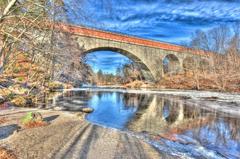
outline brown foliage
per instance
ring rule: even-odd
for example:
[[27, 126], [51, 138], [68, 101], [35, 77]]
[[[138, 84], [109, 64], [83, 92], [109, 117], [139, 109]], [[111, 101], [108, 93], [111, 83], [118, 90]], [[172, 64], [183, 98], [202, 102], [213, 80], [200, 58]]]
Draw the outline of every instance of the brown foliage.
[[2, 124], [6, 122], [6, 119], [4, 118], [0, 118], [0, 124]]
[[29, 128], [33, 128], [46, 126], [49, 124], [47, 122], [41, 121], [32, 121], [34, 122], [30, 122], [24, 125], [24, 127], [28, 129]]
[[0, 146], [0, 158], [3, 159], [17, 159], [17, 158], [13, 152], [8, 150], [4, 148], [1, 148]]
[[[190, 72], [185, 73], [181, 73], [174, 75], [168, 75], [158, 83], [158, 87], [160, 88], [179, 89], [186, 89], [197, 90], [195, 89], [204, 90], [224, 91], [235, 92], [240, 92], [240, 78], [232, 79], [233, 78], [226, 79], [226, 81], [224, 82], [228, 83], [224, 86], [224, 90], [222, 86], [221, 88], [221, 84], [219, 81], [222, 79], [217, 79], [217, 75], [213, 73], [211, 74], [203, 75], [202, 73], [198, 72], [198, 78], [197, 83], [193, 76], [195, 75], [189, 71]], [[225, 75], [221, 76], [224, 77], [224, 76]]]
[[134, 80], [136, 81], [130, 82], [124, 85], [124, 87], [129, 88], [149, 88], [153, 87], [152, 84], [142, 81], [138, 80]]

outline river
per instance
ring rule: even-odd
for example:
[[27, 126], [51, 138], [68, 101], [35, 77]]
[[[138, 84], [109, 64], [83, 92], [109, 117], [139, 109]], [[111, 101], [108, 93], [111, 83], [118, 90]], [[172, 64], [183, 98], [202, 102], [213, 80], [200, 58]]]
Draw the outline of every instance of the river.
[[129, 91], [118, 89], [79, 89], [66, 91], [61, 95], [57, 97], [55, 104], [63, 106], [66, 110], [73, 111], [77, 111], [84, 106], [88, 106], [93, 108], [94, 112], [87, 115], [86, 118], [91, 123], [118, 130], [123, 131], [143, 140], [159, 150], [180, 158], [210, 158], [214, 159], [225, 158], [235, 159], [240, 158], [240, 134], [239, 95], [229, 94], [198, 92], [178, 92], [172, 93], [168, 91], [163, 92], [153, 91], [140, 91], [142, 90]]

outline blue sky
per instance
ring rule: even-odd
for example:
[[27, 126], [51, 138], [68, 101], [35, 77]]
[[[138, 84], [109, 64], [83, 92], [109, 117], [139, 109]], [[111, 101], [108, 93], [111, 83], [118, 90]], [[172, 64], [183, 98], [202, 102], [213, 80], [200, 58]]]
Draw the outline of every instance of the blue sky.
[[[233, 23], [240, 21], [240, 0], [66, 0], [68, 15], [68, 22], [79, 25], [83, 25], [100, 29], [132, 35], [155, 40], [178, 44], [186, 44], [189, 40], [195, 30], [199, 29], [206, 30], [221, 24], [230, 25]], [[125, 61], [121, 55], [108, 52], [103, 52], [99, 53], [93, 53], [88, 55], [87, 60], [89, 57], [89, 63], [95, 70], [102, 69], [106, 72], [114, 72], [116, 68]]]

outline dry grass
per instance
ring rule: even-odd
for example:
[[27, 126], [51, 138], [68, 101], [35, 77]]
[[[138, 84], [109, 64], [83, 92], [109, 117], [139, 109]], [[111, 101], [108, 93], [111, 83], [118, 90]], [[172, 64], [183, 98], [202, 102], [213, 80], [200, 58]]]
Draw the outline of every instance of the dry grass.
[[4, 148], [1, 148], [0, 146], [0, 159], [17, 159], [17, 158], [13, 152], [8, 150]]
[[[197, 83], [192, 74], [190, 73], [182, 73], [180, 74], [172, 75], [168, 75], [163, 78], [158, 84], [157, 87], [161, 88], [178, 89], [196, 90], [197, 88]], [[227, 84], [225, 88], [225, 90], [222, 90], [218, 83], [217, 83], [215, 78], [213, 75], [209, 74], [206, 77], [200, 74], [198, 78], [199, 89], [202, 90], [224, 91], [231, 92], [240, 92], [240, 79], [235, 79], [227, 82]]]
[[20, 81], [18, 82], [23, 82], [27, 80], [29, 80], [28, 77], [28, 75], [32, 75], [35, 74], [34, 78], [35, 82], [38, 78], [39, 80], [39, 76], [41, 77], [44, 72], [38, 65], [32, 63], [27, 55], [23, 53], [19, 52], [18, 54], [17, 52], [15, 56], [11, 56], [9, 60], [11, 61], [15, 61], [12, 63], [7, 65], [5, 70], [4, 72], [4, 76], [7, 77], [15, 78], [16, 79]]
[[152, 85], [147, 83], [143, 81], [136, 80], [136, 81], [131, 82], [124, 85], [124, 87], [129, 88], [151, 88], [152, 86]]
[[6, 122], [7, 120], [4, 118], [0, 118], [0, 124], [2, 124]]

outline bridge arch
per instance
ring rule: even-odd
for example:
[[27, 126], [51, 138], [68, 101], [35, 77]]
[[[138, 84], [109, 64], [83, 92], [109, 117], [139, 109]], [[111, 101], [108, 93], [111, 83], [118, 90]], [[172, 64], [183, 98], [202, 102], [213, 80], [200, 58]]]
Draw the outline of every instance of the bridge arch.
[[183, 67], [185, 71], [194, 70], [198, 70], [202, 71], [204, 70], [208, 70], [210, 66], [210, 62], [209, 59], [204, 58], [200, 57], [201, 58], [195, 58], [191, 56], [187, 57], [183, 60]]
[[168, 54], [163, 58], [162, 62], [163, 68], [163, 74], [174, 74], [180, 71], [181, 63], [180, 65], [180, 60], [176, 55], [172, 54]]
[[188, 71], [194, 69], [196, 62], [196, 61], [194, 57], [186, 57], [183, 61], [183, 67], [184, 71]]
[[148, 65], [143, 62], [145, 61], [143, 61], [138, 57], [137, 56], [126, 49], [123, 49], [115, 47], [95, 47], [90, 49], [86, 49], [83, 51], [83, 55], [85, 56], [90, 53], [100, 51], [110, 51], [118, 53], [127, 57], [130, 59], [137, 65], [141, 68], [140, 70], [145, 80], [151, 81], [155, 81], [156, 80], [151, 69]]
[[203, 58], [201, 58], [199, 62], [200, 68], [198, 68], [202, 71], [211, 69], [210, 68], [211, 64], [210, 60]]

